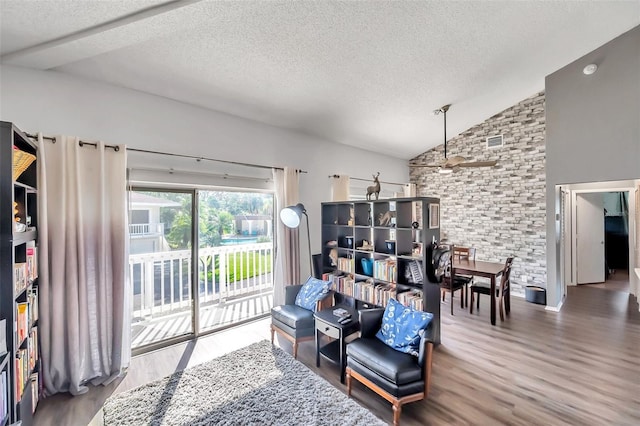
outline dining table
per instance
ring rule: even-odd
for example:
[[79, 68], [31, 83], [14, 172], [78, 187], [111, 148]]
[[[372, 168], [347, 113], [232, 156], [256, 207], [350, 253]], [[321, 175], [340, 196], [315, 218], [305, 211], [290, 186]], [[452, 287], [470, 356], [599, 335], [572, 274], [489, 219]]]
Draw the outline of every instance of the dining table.
[[[496, 262], [482, 261], [463, 259], [453, 259], [451, 267], [453, 276], [460, 274], [490, 278], [490, 290], [491, 300], [490, 304], [491, 308], [490, 313], [491, 324], [495, 326], [496, 320], [496, 283], [497, 279], [503, 272], [505, 268], [505, 264]], [[506, 289], [504, 296], [505, 309], [508, 311], [510, 304], [510, 290]]]

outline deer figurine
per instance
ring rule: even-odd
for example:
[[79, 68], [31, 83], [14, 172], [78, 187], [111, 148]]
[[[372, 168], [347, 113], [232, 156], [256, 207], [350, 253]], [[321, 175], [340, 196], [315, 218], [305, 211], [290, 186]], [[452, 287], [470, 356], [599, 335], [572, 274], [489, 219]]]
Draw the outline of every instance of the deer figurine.
[[380, 190], [380, 183], [378, 177], [379, 179], [380, 172], [378, 172], [377, 175], [373, 175], [374, 185], [370, 186], [367, 187], [367, 194], [366, 196], [367, 200], [371, 200], [371, 195], [375, 193], [375, 199], [378, 200], [378, 198]]

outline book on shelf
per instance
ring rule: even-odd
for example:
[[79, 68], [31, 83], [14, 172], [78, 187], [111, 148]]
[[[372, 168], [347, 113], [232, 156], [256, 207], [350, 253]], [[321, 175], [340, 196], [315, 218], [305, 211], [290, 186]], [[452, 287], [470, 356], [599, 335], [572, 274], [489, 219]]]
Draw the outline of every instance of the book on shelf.
[[29, 324], [29, 320], [28, 303], [25, 302], [21, 303], [16, 303], [16, 330], [18, 338], [17, 346], [21, 344], [27, 336], [30, 323]]
[[38, 278], [38, 270], [37, 251], [37, 247], [33, 246], [28, 246], [26, 250], [27, 278], [30, 282]]
[[29, 325], [33, 325], [38, 319], [38, 289], [34, 288], [29, 291], [28, 296], [29, 318]]
[[6, 336], [6, 319], [2, 319], [1, 321], [0, 319], [0, 356], [4, 355], [7, 351]]
[[31, 389], [32, 395], [32, 412], [35, 412], [38, 403], [40, 390], [40, 385], [39, 376], [38, 372], [35, 372], [31, 374], [30, 379], [32, 383]]
[[14, 294], [19, 294], [23, 289], [27, 287], [28, 281], [27, 262], [21, 263], [14, 263]]
[[35, 368], [38, 357], [38, 327], [33, 327], [31, 331], [29, 336], [28, 347], [28, 366], [30, 372]]

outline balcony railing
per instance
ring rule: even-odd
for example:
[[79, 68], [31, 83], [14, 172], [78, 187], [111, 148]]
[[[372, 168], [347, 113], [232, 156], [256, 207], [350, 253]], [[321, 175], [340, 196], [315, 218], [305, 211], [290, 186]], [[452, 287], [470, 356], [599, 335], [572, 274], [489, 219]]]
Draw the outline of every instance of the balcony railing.
[[131, 236], [150, 235], [158, 235], [156, 234], [164, 235], [164, 223], [144, 223], [142, 224], [129, 224], [129, 233]]
[[[273, 284], [271, 271], [273, 246], [271, 242], [206, 248], [200, 249], [198, 253], [198, 282], [199, 302], [201, 307], [222, 302], [229, 299], [272, 290]], [[133, 289], [133, 319], [137, 321], [190, 309], [192, 300], [191, 250], [179, 250], [141, 254], [129, 255], [129, 271]]]

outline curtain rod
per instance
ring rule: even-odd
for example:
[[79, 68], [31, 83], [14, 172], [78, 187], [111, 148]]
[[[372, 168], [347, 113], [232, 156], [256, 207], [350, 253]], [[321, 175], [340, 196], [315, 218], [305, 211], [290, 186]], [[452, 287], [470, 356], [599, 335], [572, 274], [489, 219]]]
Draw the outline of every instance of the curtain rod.
[[224, 174], [209, 173], [205, 172], [183, 170], [171, 168], [164, 169], [160, 168], [136, 167], [132, 167], [128, 170], [137, 171], [158, 172], [162, 172], [172, 174], [176, 173], [181, 174], [204, 176], [226, 179], [248, 180], [252, 180], [266, 182], [272, 182], [272, 178], [267, 178], [253, 177]]
[[[407, 185], [409, 183], [399, 183], [384, 181], [380, 181], [380, 183], [403, 186]], [[368, 182], [372, 182], [372, 180], [371, 179], [367, 179], [354, 177], [349, 177], [350, 179], [355, 180]], [[337, 174], [333, 174], [335, 175], [330, 175], [327, 177], [332, 178], [340, 178], [341, 176]]]
[[[271, 169], [284, 170], [284, 167], [267, 166], [260, 164], [245, 163], [238, 161], [220, 160], [216, 158], [209, 158], [201, 156], [182, 154], [175, 154], [170, 152], [154, 151], [145, 149], [131, 148], [127, 148], [127, 151], [140, 152], [147, 154], [166, 155], [173, 157], [190, 158], [197, 161], [207, 160], [208, 161], [216, 161], [220, 163], [233, 164], [238, 166], [253, 167], [260, 169]], [[80, 140], [80, 146], [90, 145], [97, 149], [98, 143]], [[110, 148], [117, 152], [120, 151], [120, 147], [116, 145], [105, 145], [105, 147]], [[55, 136], [43, 136], [41, 137], [56, 143], [56, 139]], [[24, 134], [33, 139], [38, 139], [38, 136], [30, 133], [26, 133]], [[307, 173], [306, 170], [295, 169], [297, 173]]]
[[[196, 156], [184, 154], [180, 154], [170, 153], [158, 151], [139, 149], [133, 148], [127, 148], [127, 151], [170, 156], [193, 159], [200, 161], [204, 160], [224, 163], [257, 168], [268, 169], [273, 169], [284, 170], [283, 167], [270, 166], [248, 163], [226, 160], [217, 159], [200, 156]], [[308, 173], [304, 170], [296, 169], [297, 173]]]
[[[92, 146], [97, 149], [97, 143], [95, 142], [91, 142], [80, 140], [79, 141], [79, 146], [82, 147], [85, 145]], [[120, 150], [120, 147], [116, 145], [111, 145], [105, 144], [105, 148], [110, 148], [117, 152]], [[43, 139], [52, 141], [52, 143], [56, 143], [56, 137], [50, 136], [46, 136], [42, 135]], [[25, 133], [26, 136], [33, 139], [37, 139], [37, 135], [32, 134], [28, 133]]]
[[[169, 156], [173, 156], [183, 158], [195, 159], [196, 161], [200, 161], [204, 160], [224, 163], [257, 168], [270, 169], [284, 170], [283, 167], [268, 166], [241, 162], [209, 158], [201, 156], [195, 156], [183, 154], [179, 154], [150, 150], [132, 148], [126, 147], [127, 151]], [[79, 146], [89, 145], [97, 147], [97, 143], [79, 140]], [[51, 136], [43, 136], [43, 139], [51, 140], [54, 144], [56, 142], [56, 138]], [[105, 147], [111, 148], [117, 152], [120, 148], [116, 145], [105, 145]], [[37, 135], [25, 133], [29, 138], [37, 139]], [[299, 173], [307, 173], [307, 171], [299, 169], [295, 169]]]

